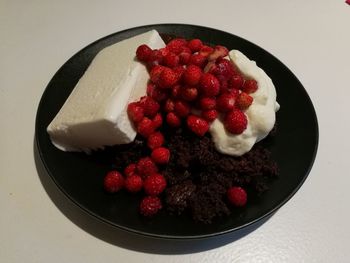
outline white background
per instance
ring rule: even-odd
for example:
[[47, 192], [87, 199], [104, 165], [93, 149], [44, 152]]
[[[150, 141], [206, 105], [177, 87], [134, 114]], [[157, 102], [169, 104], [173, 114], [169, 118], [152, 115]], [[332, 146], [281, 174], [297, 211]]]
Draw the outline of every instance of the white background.
[[[133, 1], [12, 1], [0, 0], [0, 219], [0, 262], [7, 262], [223, 262], [350, 262], [350, 213], [349, 209], [350, 193], [350, 175], [347, 169], [350, 127], [349, 123], [350, 29], [350, 6], [339, 0], [306, 1], [302, 0], [228, 1], [219, 0], [211, 1]], [[314, 104], [318, 117], [320, 132], [319, 150], [314, 166], [306, 182], [293, 198], [275, 214], [258, 226], [233, 234], [203, 241], [180, 242], [154, 240], [131, 235], [111, 228], [96, 221], [79, 210], [62, 195], [48, 178], [41, 175], [40, 161], [36, 166], [33, 150], [34, 126], [36, 110], [41, 96], [50, 79], [61, 65], [75, 53], [88, 44], [108, 34], [139, 25], [171, 22], [204, 25], [233, 33], [249, 40], [269, 51], [289, 67], [304, 85]]]

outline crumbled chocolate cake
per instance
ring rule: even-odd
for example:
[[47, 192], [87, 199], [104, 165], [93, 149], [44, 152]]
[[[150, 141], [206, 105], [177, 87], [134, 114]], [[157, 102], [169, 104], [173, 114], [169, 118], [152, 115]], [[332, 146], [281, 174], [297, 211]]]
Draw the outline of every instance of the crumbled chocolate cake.
[[[210, 134], [207, 134], [203, 137], [199, 137], [191, 132], [184, 126], [175, 130], [164, 125], [161, 132], [165, 135], [166, 145], [171, 153], [170, 163], [163, 167], [161, 172], [166, 179], [168, 185], [165, 193], [161, 196], [163, 200], [163, 207], [170, 213], [176, 215], [184, 213], [189, 213], [195, 221], [210, 223], [216, 218], [222, 216], [229, 215], [232, 209], [226, 198], [226, 192], [229, 187], [234, 186], [241, 186], [245, 188], [250, 195], [259, 195], [268, 189], [268, 185], [269, 181], [277, 176], [278, 172], [276, 163], [271, 159], [270, 152], [259, 143], [254, 146], [252, 150], [240, 157], [235, 157], [219, 153], [215, 148], [214, 144], [211, 139]], [[115, 159], [113, 168], [122, 170], [129, 164], [135, 162], [141, 157], [149, 155], [150, 151], [147, 146], [145, 140], [138, 136], [135, 141], [127, 145], [120, 145], [109, 149], [114, 152]]]

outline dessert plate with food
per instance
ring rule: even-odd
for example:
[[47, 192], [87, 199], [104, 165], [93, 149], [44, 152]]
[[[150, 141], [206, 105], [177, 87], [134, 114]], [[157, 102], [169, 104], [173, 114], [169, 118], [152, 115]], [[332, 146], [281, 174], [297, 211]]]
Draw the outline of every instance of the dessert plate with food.
[[137, 233], [156, 237], [173, 238], [202, 238], [230, 232], [247, 226], [271, 214], [289, 200], [304, 182], [311, 168], [316, 155], [318, 140], [318, 128], [316, 114], [309, 96], [302, 85], [289, 69], [267, 51], [237, 36], [218, 30], [199, 26], [178, 24], [162, 24], [138, 27], [122, 31], [98, 40], [77, 53], [62, 66], [49, 83], [43, 95], [38, 109], [36, 123], [36, 140], [39, 153], [48, 174], [62, 191], [78, 206], [97, 218], [114, 226]]

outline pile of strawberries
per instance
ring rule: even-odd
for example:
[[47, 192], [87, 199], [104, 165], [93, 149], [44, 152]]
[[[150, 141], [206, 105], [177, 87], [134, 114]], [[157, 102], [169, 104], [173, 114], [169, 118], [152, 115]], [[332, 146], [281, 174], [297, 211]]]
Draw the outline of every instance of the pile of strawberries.
[[[185, 122], [190, 130], [199, 136], [204, 136], [209, 129], [211, 122], [220, 117], [227, 131], [233, 134], [240, 134], [246, 129], [248, 121], [244, 111], [252, 104], [253, 98], [249, 95], [258, 89], [256, 80], [250, 79], [245, 79], [229, 60], [225, 58], [228, 54], [228, 48], [219, 45], [214, 47], [204, 45], [200, 39], [188, 40], [177, 38], [169, 42], [164, 49], [152, 49], [146, 45], [138, 46], [136, 53], [137, 59], [147, 66], [151, 78], [147, 86], [147, 95], [136, 102], [131, 102], [127, 108], [128, 116], [133, 122], [138, 133], [147, 140], [147, 144], [151, 151], [151, 155], [140, 159], [137, 163], [128, 165], [124, 171], [124, 175], [116, 171], [109, 172], [105, 178], [104, 183], [105, 189], [109, 192], [116, 192], [123, 188], [130, 192], [137, 192], [143, 189], [146, 195], [140, 205], [140, 213], [146, 216], [151, 216], [157, 213], [163, 206], [159, 197], [166, 187], [166, 180], [159, 172], [159, 168], [168, 163], [170, 158], [170, 151], [164, 145], [164, 137], [159, 130], [165, 121], [170, 127], [178, 128]], [[244, 206], [246, 201], [246, 194], [243, 188], [234, 187], [227, 192], [229, 201], [236, 206]]]

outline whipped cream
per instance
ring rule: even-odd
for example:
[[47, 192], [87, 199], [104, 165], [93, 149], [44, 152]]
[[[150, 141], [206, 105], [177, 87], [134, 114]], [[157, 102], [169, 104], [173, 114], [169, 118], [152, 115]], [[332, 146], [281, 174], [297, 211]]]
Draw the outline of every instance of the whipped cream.
[[146, 44], [152, 48], [164, 48], [165, 44], [156, 30], [152, 30], [109, 46], [100, 51], [93, 60], [84, 74], [81, 78], [60, 110], [53, 120], [46, 129], [49, 134], [52, 142], [56, 147], [64, 151], [83, 151], [88, 152], [93, 149], [98, 149], [109, 145], [124, 144], [132, 142], [136, 136], [136, 131], [127, 115], [126, 109], [128, 102], [135, 100], [146, 94], [146, 87], [149, 76], [146, 67], [135, 59], [135, 52], [138, 46], [142, 44]]
[[251, 150], [251, 149], [255, 143], [265, 138], [273, 128], [275, 123], [275, 114], [279, 109], [279, 105], [276, 100], [276, 91], [273, 82], [263, 70], [257, 66], [255, 61], [249, 60], [244, 54], [237, 50], [233, 50], [229, 52], [229, 57], [232, 63], [234, 63], [244, 77], [254, 79], [258, 82], [258, 90], [250, 95], [254, 98], [252, 105], [244, 112], [247, 116], [248, 122], [247, 128], [243, 133], [238, 135], [229, 133], [224, 127], [223, 121], [219, 118], [214, 121], [211, 125], [209, 131], [212, 136], [214, 142], [217, 150], [222, 153], [235, 156], [240, 156]]

